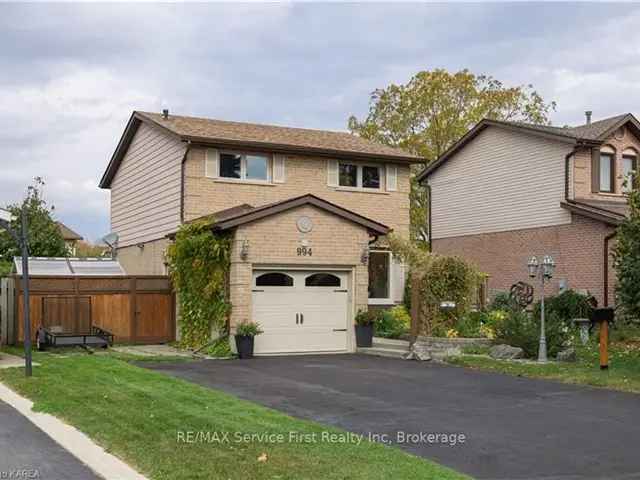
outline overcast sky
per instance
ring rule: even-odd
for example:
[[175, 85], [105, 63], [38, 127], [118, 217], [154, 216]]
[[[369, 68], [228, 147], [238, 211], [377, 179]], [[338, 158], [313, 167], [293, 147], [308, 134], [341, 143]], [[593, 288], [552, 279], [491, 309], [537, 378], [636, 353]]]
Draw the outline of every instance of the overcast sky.
[[595, 119], [624, 112], [640, 112], [640, 42], [638, 38], [640, 8], [631, 4], [397, 5], [380, 3], [372, 5], [310, 4], [260, 5], [68, 5], [0, 4], [0, 205], [19, 201], [34, 175], [46, 178], [45, 198], [56, 206], [57, 217], [92, 241], [109, 231], [108, 193], [96, 186], [133, 109], [158, 111], [167, 106], [173, 113], [233, 120], [344, 130], [350, 113], [362, 117], [367, 111], [370, 91], [392, 83], [404, 83], [420, 69], [444, 68], [454, 71], [465, 68], [495, 77], [508, 85], [532, 84], [547, 99], [559, 103], [552, 123], [561, 125], [582, 123], [585, 109], [593, 109]]

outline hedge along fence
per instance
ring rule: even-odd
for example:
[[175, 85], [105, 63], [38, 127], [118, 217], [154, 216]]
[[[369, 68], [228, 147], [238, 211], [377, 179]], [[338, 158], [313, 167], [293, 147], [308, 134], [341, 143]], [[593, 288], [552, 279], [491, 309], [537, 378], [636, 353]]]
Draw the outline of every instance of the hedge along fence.
[[[420, 248], [411, 242], [392, 235], [389, 239], [389, 243], [395, 255], [401, 258], [409, 267], [409, 277], [411, 284], [411, 299], [412, 335], [422, 335], [431, 336], [435, 333], [452, 328], [456, 320], [475, 307], [483, 308], [486, 296], [486, 276], [482, 274], [474, 267], [459, 257], [437, 255]], [[454, 302], [456, 307], [445, 311], [441, 308], [441, 302]]]
[[[38, 326], [58, 327], [65, 332], [76, 333], [88, 332], [91, 326], [97, 326], [114, 334], [116, 342], [145, 344], [175, 341], [175, 297], [167, 276], [63, 276], [59, 277], [39, 276], [30, 276], [30, 310], [31, 328], [33, 339]], [[12, 277], [14, 297], [3, 332], [8, 332], [6, 342], [12, 344], [23, 340], [23, 306], [21, 277]]]

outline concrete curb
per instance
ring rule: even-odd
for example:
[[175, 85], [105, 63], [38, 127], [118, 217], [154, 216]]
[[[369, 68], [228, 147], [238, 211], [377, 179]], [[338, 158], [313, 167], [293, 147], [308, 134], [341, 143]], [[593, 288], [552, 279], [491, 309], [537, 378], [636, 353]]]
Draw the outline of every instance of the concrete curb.
[[121, 480], [148, 480], [144, 476], [116, 457], [110, 454], [91, 440], [88, 436], [57, 418], [49, 414], [32, 411], [33, 402], [19, 395], [0, 382], [0, 400], [11, 406], [70, 453], [81, 461], [97, 474], [108, 480], [116, 479]]

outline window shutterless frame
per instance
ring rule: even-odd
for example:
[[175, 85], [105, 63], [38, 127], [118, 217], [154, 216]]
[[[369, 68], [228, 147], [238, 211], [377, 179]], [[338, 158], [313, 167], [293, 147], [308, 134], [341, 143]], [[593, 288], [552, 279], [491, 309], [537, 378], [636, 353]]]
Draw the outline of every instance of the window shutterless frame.
[[[634, 188], [637, 181], [638, 169], [638, 160], [636, 155], [624, 154], [622, 158], [623, 160], [623, 182], [627, 182], [627, 186], [623, 188], [624, 193], [628, 193]], [[626, 177], [629, 175], [629, 178]]]
[[[383, 182], [384, 178], [382, 174], [383, 170], [383, 166], [378, 164], [362, 163], [339, 161], [338, 164], [338, 187], [343, 188], [353, 188], [365, 190], [379, 191], [383, 189]], [[357, 177], [356, 186], [350, 185], [344, 185], [340, 184], [340, 167], [343, 166], [348, 166], [347, 165], [356, 167], [357, 171]], [[374, 168], [378, 170], [378, 187], [367, 187], [363, 185], [363, 170], [365, 167]]]
[[[243, 181], [254, 182], [262, 182], [267, 183], [271, 181], [272, 175], [271, 173], [273, 161], [271, 154], [243, 152], [228, 150], [219, 150], [218, 169], [218, 178], [225, 179], [225, 180], [243, 182]], [[240, 156], [241, 158], [240, 178], [230, 177], [222, 175], [223, 169], [222, 163], [223, 163], [223, 155], [229, 155]], [[266, 178], [247, 177], [247, 157], [251, 157], [252, 159], [259, 158], [264, 158], [266, 163], [265, 168], [266, 174]]]
[[600, 154], [599, 191], [605, 193], [615, 193], [615, 154], [606, 152], [601, 152]]

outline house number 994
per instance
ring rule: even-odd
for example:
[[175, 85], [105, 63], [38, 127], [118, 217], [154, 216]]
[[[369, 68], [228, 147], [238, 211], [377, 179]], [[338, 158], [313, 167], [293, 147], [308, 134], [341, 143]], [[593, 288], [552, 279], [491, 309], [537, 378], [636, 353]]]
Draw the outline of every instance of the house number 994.
[[297, 248], [297, 255], [300, 256], [312, 256], [312, 248], [310, 247], [303, 246]]

